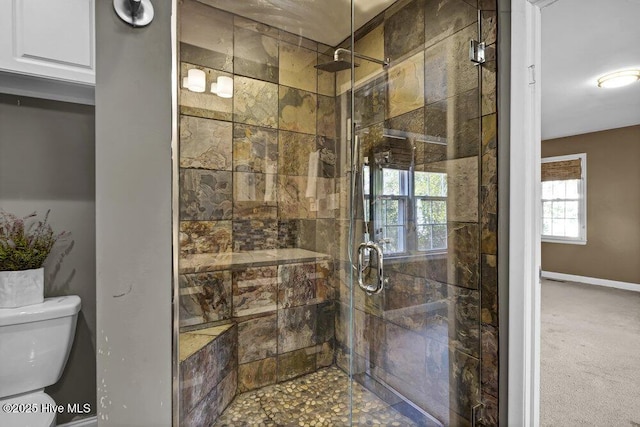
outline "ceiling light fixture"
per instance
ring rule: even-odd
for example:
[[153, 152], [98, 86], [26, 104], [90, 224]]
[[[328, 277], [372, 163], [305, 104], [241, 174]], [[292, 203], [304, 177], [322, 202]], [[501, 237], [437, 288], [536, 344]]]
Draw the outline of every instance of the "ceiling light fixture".
[[597, 82], [598, 86], [604, 88], [615, 88], [625, 86], [633, 83], [640, 80], [640, 70], [636, 69], [632, 69], [628, 70], [625, 70], [613, 72], [605, 75], [599, 78]]

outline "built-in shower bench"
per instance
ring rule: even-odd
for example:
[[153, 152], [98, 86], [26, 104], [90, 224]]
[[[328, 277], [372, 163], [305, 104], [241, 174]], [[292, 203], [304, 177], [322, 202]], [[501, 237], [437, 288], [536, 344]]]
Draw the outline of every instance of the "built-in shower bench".
[[285, 248], [283, 249], [272, 249], [237, 252], [232, 252], [209, 254], [194, 254], [182, 256], [180, 260], [180, 274], [185, 274], [205, 272], [221, 270], [235, 270], [254, 267], [298, 263], [314, 262], [331, 259], [331, 255], [298, 248]]
[[234, 398], [237, 388], [237, 327], [235, 322], [181, 333], [179, 339], [179, 353], [181, 384], [181, 400], [180, 404], [181, 418], [185, 425], [210, 425]]
[[[250, 369], [242, 369], [242, 363], [252, 366], [262, 360], [243, 361], [238, 358], [238, 349], [250, 346], [253, 339], [254, 317], [266, 320], [262, 328], [273, 326], [273, 334], [279, 334], [277, 341], [284, 342], [284, 334], [294, 334], [283, 327], [277, 328], [274, 320], [276, 316], [282, 320], [308, 309], [322, 322], [331, 324], [334, 317], [333, 307], [330, 302], [334, 294], [331, 290], [332, 257], [328, 254], [297, 248], [286, 248], [223, 253], [182, 255], [179, 262], [180, 284], [181, 330], [179, 338], [179, 353], [181, 380], [181, 417], [185, 425], [210, 425], [232, 400], [236, 393], [251, 390], [262, 383], [254, 379], [255, 373]], [[286, 349], [268, 356], [284, 364], [298, 361], [300, 351], [305, 354], [304, 361], [313, 360], [313, 369], [316, 370], [316, 358], [310, 359], [306, 352], [311, 348], [325, 356], [317, 366], [326, 366], [333, 361], [333, 349], [327, 342], [320, 341], [301, 349]], [[313, 283], [313, 291], [307, 296], [308, 283]], [[297, 298], [279, 302], [278, 290], [282, 287], [279, 298]], [[293, 374], [287, 373], [287, 377], [278, 377], [278, 381], [288, 379]], [[308, 371], [306, 364], [301, 372], [293, 372], [297, 375]], [[299, 284], [301, 291], [291, 291]], [[271, 381], [276, 381], [275, 370]]]

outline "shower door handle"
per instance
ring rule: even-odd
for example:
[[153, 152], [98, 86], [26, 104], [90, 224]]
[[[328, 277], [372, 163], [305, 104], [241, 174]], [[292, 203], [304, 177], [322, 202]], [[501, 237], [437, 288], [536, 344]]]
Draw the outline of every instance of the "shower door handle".
[[[383, 264], [383, 255], [382, 248], [374, 242], [370, 242], [359, 244], [358, 251], [358, 264], [357, 268], [358, 272], [358, 286], [362, 289], [369, 295], [378, 294], [384, 289], [384, 285], [388, 282], [384, 277]], [[377, 280], [375, 284], [364, 284], [364, 272], [368, 266], [365, 266], [364, 258], [366, 249], [375, 253], [377, 265]], [[371, 258], [374, 254], [370, 254], [369, 265], [371, 264]]]

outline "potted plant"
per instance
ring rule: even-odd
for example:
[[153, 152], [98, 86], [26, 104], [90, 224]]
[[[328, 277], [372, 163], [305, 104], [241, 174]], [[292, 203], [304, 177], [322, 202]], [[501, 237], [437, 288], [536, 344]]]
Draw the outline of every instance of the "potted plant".
[[44, 272], [43, 265], [57, 240], [67, 234], [63, 232], [56, 235], [48, 222], [49, 210], [42, 221], [37, 220], [35, 212], [22, 218], [0, 210], [0, 308], [11, 308], [40, 303], [44, 301]]

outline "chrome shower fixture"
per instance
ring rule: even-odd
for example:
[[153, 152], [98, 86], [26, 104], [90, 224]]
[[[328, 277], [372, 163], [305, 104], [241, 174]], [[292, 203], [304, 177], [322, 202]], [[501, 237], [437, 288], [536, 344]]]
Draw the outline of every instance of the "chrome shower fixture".
[[[352, 68], [352, 64], [349, 57], [353, 53], [349, 49], [339, 48], [334, 51], [334, 56], [333, 61], [316, 65], [315, 68], [329, 72], [336, 72]], [[358, 52], [353, 52], [354, 57], [379, 64], [386, 68], [390, 63], [390, 59], [381, 60], [357, 53]], [[353, 66], [358, 67], [359, 63], [354, 63]]]

